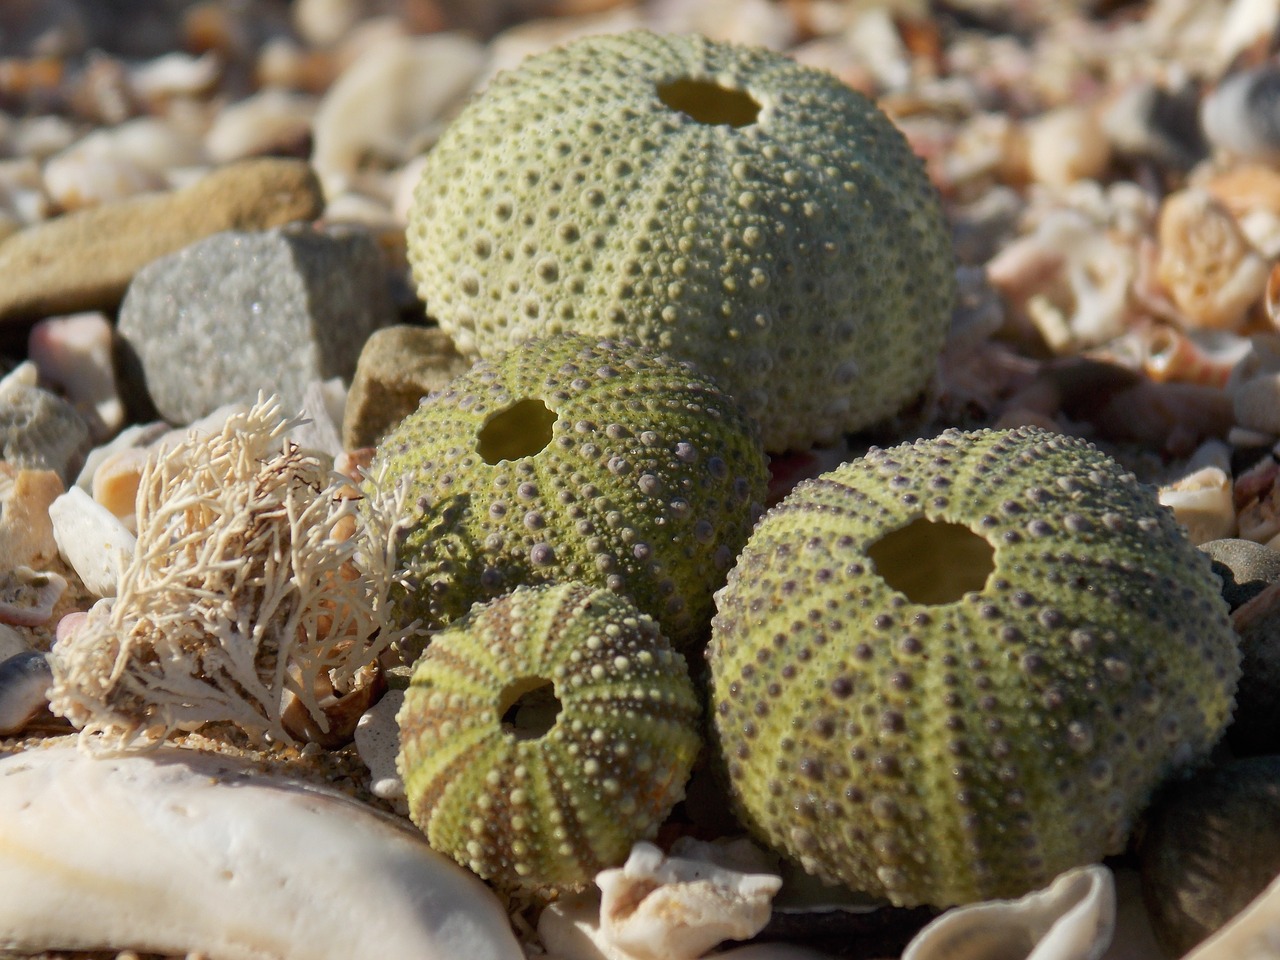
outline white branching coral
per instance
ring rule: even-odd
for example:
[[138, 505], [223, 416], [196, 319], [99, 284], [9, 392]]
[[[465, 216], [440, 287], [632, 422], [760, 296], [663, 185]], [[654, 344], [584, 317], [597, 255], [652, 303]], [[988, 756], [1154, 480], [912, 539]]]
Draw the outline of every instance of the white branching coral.
[[302, 450], [285, 436], [300, 421], [282, 416], [274, 398], [233, 416], [212, 436], [192, 436], [148, 459], [136, 497], [138, 539], [134, 556], [121, 572], [116, 597], [102, 601], [54, 646], [50, 707], [87, 733], [101, 733], [110, 746], [125, 748], [154, 745], [175, 729], [212, 721], [230, 721], [258, 740], [297, 738], [299, 725], [328, 732], [332, 703], [379, 680], [377, 657], [398, 635], [386, 625], [387, 594], [396, 576], [393, 495], [361, 511], [350, 479], [331, 472], [323, 459]]

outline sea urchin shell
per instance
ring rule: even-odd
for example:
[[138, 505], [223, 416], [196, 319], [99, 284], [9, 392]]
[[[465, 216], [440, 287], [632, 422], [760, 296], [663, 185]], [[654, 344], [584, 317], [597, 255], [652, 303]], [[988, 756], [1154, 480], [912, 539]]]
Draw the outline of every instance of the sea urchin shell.
[[760, 522], [718, 600], [710, 651], [716, 730], [740, 810], [760, 838], [799, 859], [810, 872], [901, 903], [943, 905], [1022, 894], [1067, 869], [1119, 851], [1151, 790], [1176, 767], [1204, 755], [1227, 726], [1240, 657], [1215, 577], [1152, 491], [1086, 442], [1037, 429], [958, 433], [879, 450], [800, 486]]
[[436, 635], [417, 665], [397, 719], [401, 729], [400, 771], [410, 803], [411, 816], [433, 846], [500, 887], [547, 890], [579, 887], [589, 882], [597, 871], [623, 862], [635, 841], [651, 836], [683, 793], [684, 782], [699, 748], [699, 704], [683, 658], [671, 649], [654, 622], [617, 594], [577, 583], [522, 588], [482, 606]]

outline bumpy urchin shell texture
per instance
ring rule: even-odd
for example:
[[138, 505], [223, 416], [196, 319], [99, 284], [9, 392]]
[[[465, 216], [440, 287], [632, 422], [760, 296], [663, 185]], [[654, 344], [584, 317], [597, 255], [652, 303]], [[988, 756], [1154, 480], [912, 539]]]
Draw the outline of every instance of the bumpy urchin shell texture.
[[407, 485], [406, 535], [399, 554], [417, 588], [401, 597], [402, 616], [435, 628], [466, 612], [473, 602], [490, 599], [523, 584], [579, 579], [623, 593], [659, 622], [666, 636], [679, 646], [705, 641], [717, 590], [761, 513], [767, 486], [767, 463], [756, 426], [733, 399], [687, 365], [638, 346], [566, 335], [538, 341], [481, 363], [424, 402], [382, 440], [371, 469], [374, 476]]
[[1215, 576], [1150, 490], [1088, 443], [1041, 430], [959, 432], [871, 453], [801, 486], [762, 519], [717, 601], [710, 653], [717, 736], [736, 800], [753, 831], [814, 873], [903, 904], [945, 905], [1024, 893], [1066, 869], [1118, 851], [1151, 791], [1173, 768], [1207, 753], [1229, 721], [1239, 669], [1239, 653]]
[[437, 634], [416, 666], [400, 713], [401, 751], [398, 760], [414, 820], [434, 847], [500, 887], [548, 891], [584, 886], [602, 869], [622, 863], [634, 842], [651, 836], [679, 799], [699, 746], [700, 706], [683, 657], [673, 651], [654, 622], [623, 597], [578, 583], [524, 588], [473, 609], [469, 615]]
[[904, 137], [872, 103], [831, 76], [770, 51], [720, 44], [695, 36], [662, 36], [639, 32], [585, 38], [500, 75], [454, 122], [428, 156], [409, 221], [408, 247], [421, 297], [464, 352], [492, 353], [534, 336], [562, 330], [639, 339], [699, 365], [759, 418], [767, 450], [804, 449], [892, 415], [926, 384], [943, 341], [954, 291], [951, 244], [934, 190]]

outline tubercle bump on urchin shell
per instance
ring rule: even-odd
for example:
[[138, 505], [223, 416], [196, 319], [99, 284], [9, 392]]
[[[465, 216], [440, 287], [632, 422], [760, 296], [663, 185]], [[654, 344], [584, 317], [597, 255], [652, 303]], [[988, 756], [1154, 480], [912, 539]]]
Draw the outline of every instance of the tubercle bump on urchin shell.
[[[798, 489], [760, 522], [717, 601], [710, 658], [717, 740], [744, 823], [815, 873], [903, 903], [944, 904], [1016, 894], [1048, 881], [1056, 872], [1118, 850], [1150, 790], [1174, 769], [1209, 750], [1229, 720], [1240, 655], [1209, 569], [1148, 489], [1091, 445], [1044, 430], [950, 432], [870, 454]], [[989, 567], [957, 594], [921, 600], [912, 584], [895, 586], [891, 558], [878, 568], [875, 546], [900, 535], [913, 537], [913, 562], [927, 566], [970, 537], [990, 545]]]

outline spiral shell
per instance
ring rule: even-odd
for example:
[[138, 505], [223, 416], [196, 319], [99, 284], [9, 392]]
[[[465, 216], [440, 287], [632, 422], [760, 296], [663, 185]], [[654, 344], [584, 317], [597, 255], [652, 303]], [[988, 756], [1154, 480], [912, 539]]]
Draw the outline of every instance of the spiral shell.
[[683, 794], [683, 786], [699, 748], [699, 704], [683, 658], [670, 647], [655, 622], [618, 594], [577, 583], [522, 588], [473, 610], [434, 638], [417, 665], [397, 719], [402, 734], [398, 766], [409, 799], [411, 816], [432, 846], [501, 888], [546, 891], [585, 886], [600, 869], [623, 863], [634, 841], [650, 837]]

